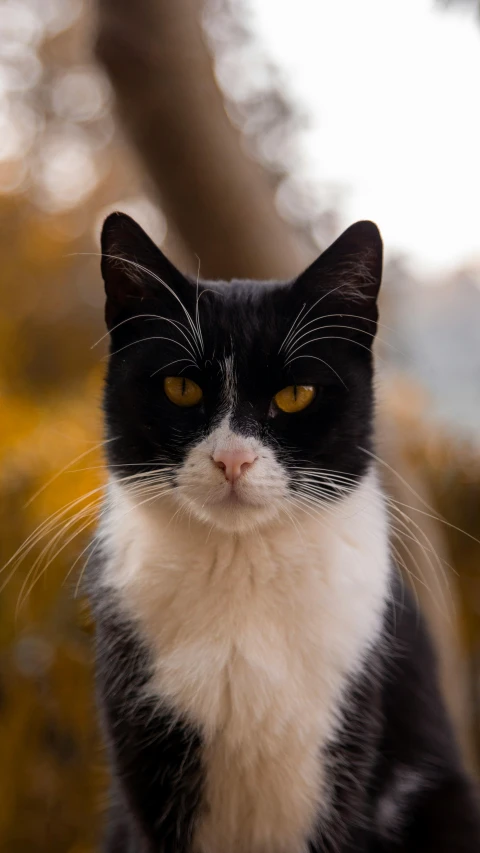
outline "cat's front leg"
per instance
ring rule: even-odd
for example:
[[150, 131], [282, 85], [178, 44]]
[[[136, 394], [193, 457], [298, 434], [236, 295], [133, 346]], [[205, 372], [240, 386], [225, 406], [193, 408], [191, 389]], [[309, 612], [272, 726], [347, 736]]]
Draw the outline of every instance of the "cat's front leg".
[[105, 847], [106, 853], [190, 853], [193, 831], [201, 790], [200, 739], [197, 732], [149, 696], [146, 688], [149, 676], [148, 658], [133, 628], [110, 611], [97, 619], [97, 679], [102, 718], [113, 769], [115, 797], [111, 812], [111, 824]]

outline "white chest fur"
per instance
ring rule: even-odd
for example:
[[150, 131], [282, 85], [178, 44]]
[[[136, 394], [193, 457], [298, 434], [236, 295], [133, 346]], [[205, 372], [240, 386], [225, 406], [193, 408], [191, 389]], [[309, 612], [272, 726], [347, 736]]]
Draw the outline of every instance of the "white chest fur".
[[317, 516], [298, 515], [297, 526], [287, 523], [244, 536], [212, 532], [196, 522], [171, 522], [168, 509], [135, 508], [119, 485], [112, 481], [103, 526], [110, 557], [103, 582], [116, 590], [119, 601], [134, 619], [151, 649], [156, 662], [150, 691], [200, 727], [205, 738], [206, 808], [195, 839], [196, 851], [206, 853], [305, 853], [308, 833], [328, 807], [328, 793], [321, 760], [321, 748], [334, 737], [339, 721], [339, 705], [348, 677], [357, 670], [380, 629], [388, 585], [388, 544], [386, 514], [373, 472], [351, 496]]

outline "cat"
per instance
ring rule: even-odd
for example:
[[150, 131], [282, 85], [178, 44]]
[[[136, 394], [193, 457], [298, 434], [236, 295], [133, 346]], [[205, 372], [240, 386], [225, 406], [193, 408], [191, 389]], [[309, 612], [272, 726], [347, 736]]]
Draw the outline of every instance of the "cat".
[[112, 775], [111, 804], [104, 848], [107, 853], [436, 853], [474, 853], [480, 850], [480, 821], [475, 787], [464, 769], [437, 682], [435, 658], [425, 625], [398, 573], [390, 548], [388, 513], [373, 460], [374, 378], [372, 351], [382, 270], [382, 240], [375, 224], [361, 221], [351, 226], [298, 278], [290, 282], [196, 281], [180, 273], [133, 220], [118, 212], [107, 218], [102, 233], [102, 262], [110, 352], [104, 395], [109, 483], [87, 573], [95, 622], [98, 701]]

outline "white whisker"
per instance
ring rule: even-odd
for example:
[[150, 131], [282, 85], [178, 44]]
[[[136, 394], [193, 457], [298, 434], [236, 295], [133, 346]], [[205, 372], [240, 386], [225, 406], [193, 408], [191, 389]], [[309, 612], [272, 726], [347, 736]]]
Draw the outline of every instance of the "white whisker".
[[[316, 306], [326, 298], [341, 289], [348, 286], [351, 287], [351, 282], [347, 281], [343, 281], [342, 283], [324, 294], [311, 305], [308, 309], [304, 315], [302, 319], [305, 320], [306, 318]], [[304, 326], [300, 326], [300, 329], [297, 329], [297, 334], [303, 330]], [[362, 296], [358, 291], [358, 297]]]
[[115, 350], [114, 354], [116, 355], [121, 352], [134, 345], [154, 340], [161, 340], [169, 342], [181, 348], [188, 353], [191, 358], [191, 353], [189, 349], [184, 345], [172, 338], [167, 337], [163, 336], [150, 336], [140, 338], [121, 347]]
[[145, 273], [164, 286], [177, 301], [184, 312], [194, 337], [197, 341], [199, 352], [201, 355], [201, 343], [194, 323], [188, 311], [180, 298], [172, 288], [159, 276], [151, 270], [143, 265], [128, 258], [105, 254], [103, 254], [103, 257], [129, 264], [133, 267]]
[[91, 448], [83, 452], [63, 467], [55, 474], [50, 478], [32, 495], [24, 505], [24, 509], [28, 508], [37, 497], [41, 494], [54, 482], [73, 465], [91, 453], [97, 450], [105, 444], [118, 440], [114, 437], [97, 443]]
[[465, 530], [453, 524], [446, 519], [430, 505], [415, 490], [395, 469], [373, 452], [365, 448], [359, 447], [360, 450], [370, 456], [376, 461], [382, 465], [394, 475], [409, 490], [411, 494], [419, 500], [430, 512], [427, 512], [416, 507], [395, 499], [396, 506], [402, 506], [415, 512], [440, 522], [451, 529], [460, 533], [480, 545], [480, 540]]
[[[371, 354], [371, 348], [355, 340], [337, 335], [330, 335], [328, 336], [323, 336], [315, 338], [301, 345], [290, 354], [293, 355], [301, 349], [306, 346], [316, 342], [327, 340], [338, 340], [345, 341], [351, 344], [357, 345], [365, 350]], [[286, 361], [285, 366], [288, 366], [294, 359], [290, 358]]]
[[125, 324], [139, 319], [164, 321], [172, 323], [183, 335], [190, 344], [195, 345], [195, 340], [191, 335], [190, 331], [183, 323], [164, 316], [152, 313], [146, 313], [142, 314], [136, 314], [119, 322], [102, 335], [95, 343], [91, 345], [90, 349], [94, 349], [97, 345], [110, 336], [110, 334]]
[[[118, 261], [121, 263], [126, 263], [150, 276], [164, 286], [177, 301], [180, 305], [186, 317], [194, 337], [198, 343], [199, 354], [201, 355], [201, 342], [198, 336], [198, 332], [188, 311], [180, 298], [172, 288], [167, 283], [151, 270], [143, 265], [137, 262], [125, 257], [96, 252], [77, 252], [70, 255], [103, 257]], [[103, 338], [108, 336], [108, 331], [97, 343], [101, 341]]]
[[345, 388], [349, 391], [348, 387], [342, 378], [338, 373], [328, 362], [323, 359], [316, 356], [306, 354], [304, 355], [296, 356], [285, 363], [285, 367], [297, 360], [305, 358], [311, 358], [319, 361], [325, 365], [334, 373]]
[[306, 307], [306, 303], [304, 303], [292, 324], [289, 331], [285, 337], [278, 351], [278, 355], [287, 344], [296, 327], [297, 324], [300, 319], [302, 313]]
[[[397, 335], [398, 331], [382, 322], [359, 315], [336, 312], [331, 314], [323, 315], [317, 315], [306, 323], [298, 330], [298, 334], [303, 331], [308, 327], [317, 322], [322, 322], [328, 319], [340, 318], [358, 319], [363, 322], [369, 323], [374, 327], [379, 327], [386, 330], [391, 333]], [[405, 352], [404, 352], [392, 344], [385, 341], [380, 341], [390, 346], [398, 353], [405, 356]], [[290, 347], [294, 345], [298, 335], [296, 333], [294, 340], [290, 342]], [[370, 333], [373, 337], [374, 333]]]
[[192, 366], [195, 368], [200, 369], [197, 364], [189, 359], [185, 358], [180, 358], [182, 359], [177, 359], [169, 362], [156, 370], [151, 374], [150, 373], [150, 378], [152, 378], [160, 372], [171, 366], [171, 365], [183, 362], [187, 362], [186, 366]]
[[[394, 346], [394, 345], [384, 340], [374, 333], [355, 327], [339, 323], [335, 324], [324, 324], [317, 326], [301, 335], [296, 337], [289, 346], [286, 351], [286, 358], [288, 359], [289, 355], [293, 354], [300, 348], [293, 349], [302, 339], [307, 337], [312, 334], [327, 329], [344, 329], [348, 331], [354, 331], [371, 337], [372, 339], [376, 337], [379, 342], [398, 352]], [[302, 346], [307, 345], [312, 341], [308, 340]], [[313, 340], [319, 340], [318, 338]]]

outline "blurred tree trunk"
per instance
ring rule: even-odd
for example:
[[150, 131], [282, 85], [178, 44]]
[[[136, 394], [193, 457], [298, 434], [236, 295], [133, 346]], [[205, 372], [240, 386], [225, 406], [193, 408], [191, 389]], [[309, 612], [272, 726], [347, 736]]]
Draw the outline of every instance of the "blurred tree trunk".
[[[190, 254], [190, 271], [197, 270], [196, 254], [201, 260], [201, 275], [224, 279], [236, 277], [290, 278], [309, 261], [286, 222], [281, 219], [275, 207], [274, 190], [261, 166], [246, 156], [239, 133], [228, 120], [198, 19], [203, 5], [194, 0], [98, 0], [98, 23], [97, 56], [108, 72], [116, 94], [119, 115], [160, 195], [162, 207]], [[402, 548], [409, 575], [430, 625], [439, 651], [442, 684], [466, 755], [471, 759], [471, 715], [468, 699], [465, 661], [459, 638], [455, 585], [452, 581], [442, 610], [434, 593], [437, 580], [427, 551], [407, 540], [409, 548]], [[424, 530], [443, 560], [446, 547], [436, 522], [401, 507]], [[397, 455], [394, 440], [384, 447], [388, 463], [408, 481], [415, 473], [405, 469], [406, 461]], [[405, 504], [412, 504], [412, 495], [397, 477], [388, 478], [391, 495]], [[424, 484], [415, 484], [427, 499]]]
[[[160, 192], [163, 210], [189, 247], [192, 256], [200, 257], [202, 275], [223, 279], [235, 277], [288, 278], [297, 273], [303, 262], [287, 225], [275, 213], [274, 191], [261, 167], [245, 156], [239, 135], [227, 118], [222, 98], [214, 79], [210, 57], [204, 44], [198, 18], [201, 7], [195, 0], [98, 0], [99, 25], [97, 55], [108, 71], [116, 92], [118, 109], [124, 126], [138, 150], [147, 170]], [[197, 271], [197, 261], [193, 259], [192, 268]]]

